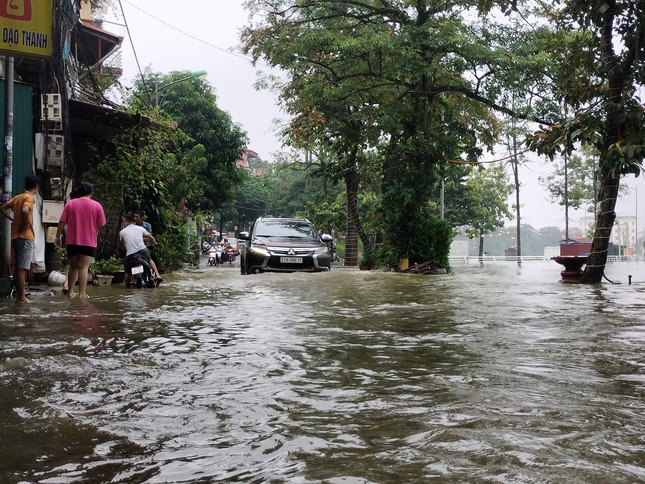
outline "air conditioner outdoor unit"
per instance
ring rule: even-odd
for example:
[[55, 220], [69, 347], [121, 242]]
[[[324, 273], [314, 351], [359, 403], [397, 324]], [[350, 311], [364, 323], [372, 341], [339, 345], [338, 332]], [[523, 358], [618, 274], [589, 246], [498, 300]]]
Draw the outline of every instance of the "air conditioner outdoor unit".
[[43, 94], [41, 97], [41, 121], [62, 122], [62, 116], [61, 95], [57, 93], [52, 93], [50, 94]]

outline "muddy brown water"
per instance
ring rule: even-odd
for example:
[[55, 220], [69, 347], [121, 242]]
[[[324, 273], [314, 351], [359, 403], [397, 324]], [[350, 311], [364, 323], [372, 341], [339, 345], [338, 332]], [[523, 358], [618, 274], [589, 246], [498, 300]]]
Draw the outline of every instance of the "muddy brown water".
[[[645, 482], [645, 263], [616, 263], [608, 267], [608, 275], [623, 285], [564, 285], [558, 282], [560, 267], [553, 262], [531, 262], [518, 269], [515, 264], [454, 265], [455, 273], [445, 276], [416, 276], [339, 269], [325, 274], [265, 274], [243, 277], [232, 267], [171, 275], [158, 290], [127, 290], [115, 287], [94, 287], [89, 302], [43, 296], [27, 307], [0, 301], [0, 482], [283, 482]], [[627, 286], [627, 274], [633, 274], [634, 285]]]

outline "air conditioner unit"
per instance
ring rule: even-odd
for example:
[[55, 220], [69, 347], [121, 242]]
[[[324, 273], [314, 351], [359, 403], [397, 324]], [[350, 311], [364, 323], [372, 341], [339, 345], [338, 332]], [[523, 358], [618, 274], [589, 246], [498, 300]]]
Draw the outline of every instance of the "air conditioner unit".
[[41, 121], [62, 122], [62, 114], [61, 95], [57, 93], [50, 94], [45, 94], [41, 95]]

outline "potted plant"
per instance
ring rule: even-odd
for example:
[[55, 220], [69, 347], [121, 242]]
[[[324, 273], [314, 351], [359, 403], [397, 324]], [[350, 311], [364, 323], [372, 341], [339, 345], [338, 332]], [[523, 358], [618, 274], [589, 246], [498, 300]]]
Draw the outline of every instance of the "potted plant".
[[122, 267], [121, 261], [115, 256], [113, 256], [107, 259], [97, 259], [90, 267], [90, 269], [95, 276], [95, 283], [99, 285], [111, 285], [113, 280], [114, 275], [120, 271]]

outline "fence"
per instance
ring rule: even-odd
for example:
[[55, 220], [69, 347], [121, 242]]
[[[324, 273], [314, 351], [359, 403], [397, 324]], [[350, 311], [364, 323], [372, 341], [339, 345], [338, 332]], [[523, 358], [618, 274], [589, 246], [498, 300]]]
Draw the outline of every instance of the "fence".
[[[493, 256], [487, 255], [482, 257], [476, 256], [450, 256], [448, 260], [452, 263], [457, 262], [463, 262], [464, 264], [484, 262], [494, 263], [501, 262], [514, 262], [543, 261], [547, 262], [551, 260], [551, 256]], [[607, 256], [607, 263], [628, 262], [635, 262], [642, 261], [644, 257], [637, 255], [631, 255], [627, 256]]]

